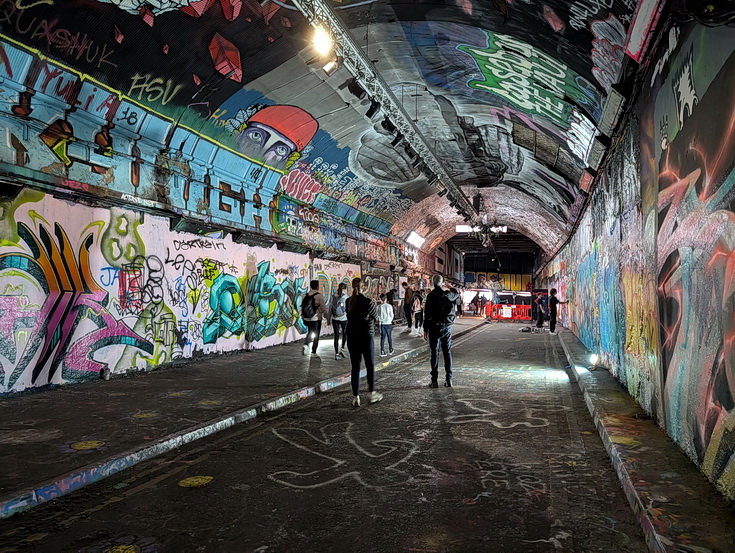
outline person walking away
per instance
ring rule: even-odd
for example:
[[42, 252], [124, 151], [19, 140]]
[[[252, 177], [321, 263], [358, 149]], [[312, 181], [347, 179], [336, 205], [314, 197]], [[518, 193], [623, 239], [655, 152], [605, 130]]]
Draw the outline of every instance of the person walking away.
[[404, 288], [404, 314], [406, 318], [407, 326], [405, 331], [408, 332], [412, 330], [413, 323], [412, 314], [411, 308], [413, 300], [414, 292], [411, 286], [407, 282], [403, 282], [402, 285]]
[[557, 305], [570, 303], [567, 301], [561, 301], [556, 297], [557, 291], [555, 288], [552, 288], [549, 293], [550, 294], [549, 305], [549, 326], [550, 334], [555, 335], [557, 334], [555, 330], [556, 326], [557, 318]]
[[[331, 303], [331, 320], [334, 332], [334, 339], [335, 361], [346, 357], [345, 351], [347, 318], [346, 309], [346, 304], [348, 297], [346, 291], [347, 286], [346, 283], [340, 283], [336, 293], [332, 298]], [[340, 343], [340, 336], [341, 338], [341, 346]]]
[[380, 355], [385, 357], [385, 342], [388, 341], [389, 352], [390, 356], [394, 353], [392, 341], [392, 333], [394, 313], [392, 304], [388, 302], [387, 294], [380, 294], [380, 300], [381, 302], [377, 309], [380, 328]]
[[452, 336], [451, 326], [455, 319], [455, 311], [454, 306], [459, 294], [454, 288], [447, 291], [442, 288], [444, 280], [442, 275], [436, 274], [431, 278], [434, 288], [427, 296], [424, 311], [424, 339], [428, 338], [431, 352], [431, 381], [429, 387], [438, 389], [438, 355], [440, 347], [444, 357], [445, 378], [445, 387], [452, 387], [452, 356], [451, 352]]
[[463, 314], [463, 302], [462, 293], [458, 291], [458, 298], [456, 302], [456, 308], [457, 318], [461, 317]]
[[303, 355], [308, 355], [310, 350], [312, 354], [316, 354], [318, 347], [322, 321], [323, 316], [326, 312], [323, 296], [319, 291], [319, 280], [312, 280], [310, 283], [310, 289], [304, 297], [302, 301], [301, 312], [303, 320], [307, 328], [306, 337], [302, 352]]
[[352, 405], [356, 408], [360, 406], [359, 386], [361, 363], [364, 358], [366, 368], [369, 393], [367, 394], [369, 403], [380, 402], [384, 398], [381, 393], [374, 391], [374, 325], [378, 318], [377, 310], [373, 302], [361, 293], [362, 280], [358, 277], [352, 280], [352, 294], [347, 301], [347, 344], [351, 362], [351, 384], [353, 395]]
[[545, 312], [544, 308], [543, 295], [541, 292], [538, 292], [536, 297], [534, 301], [537, 307], [536, 315], [537, 313], [537, 318], [536, 329], [542, 329], [544, 320]]
[[414, 291], [414, 296], [412, 308], [412, 312], [415, 323], [414, 328], [411, 333], [411, 336], [421, 336], [424, 317], [424, 298], [423, 294], [420, 290], [415, 292]]
[[479, 303], [480, 309], [480, 314], [485, 317], [485, 308], [487, 300], [485, 296], [483, 295], [481, 296], [480, 297]]

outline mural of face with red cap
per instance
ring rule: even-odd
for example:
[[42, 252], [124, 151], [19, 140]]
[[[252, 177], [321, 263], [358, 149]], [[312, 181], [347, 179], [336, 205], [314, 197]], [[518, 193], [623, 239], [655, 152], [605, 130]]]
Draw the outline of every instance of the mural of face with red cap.
[[238, 140], [240, 151], [247, 156], [262, 161], [265, 165], [278, 169], [287, 169], [300, 157], [300, 153], [315, 135], [319, 127], [318, 123], [310, 114], [298, 107], [283, 105], [276, 105], [263, 108], [254, 113], [247, 121]]

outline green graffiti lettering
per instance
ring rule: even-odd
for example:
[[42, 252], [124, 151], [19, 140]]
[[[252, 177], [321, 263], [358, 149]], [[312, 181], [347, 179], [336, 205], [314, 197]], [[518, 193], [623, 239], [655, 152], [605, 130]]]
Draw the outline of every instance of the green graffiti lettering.
[[575, 73], [555, 59], [525, 43], [511, 37], [484, 31], [487, 38], [487, 46], [483, 48], [469, 45], [459, 45], [457, 49], [472, 56], [484, 80], [475, 79], [468, 82], [468, 86], [474, 89], [487, 91], [504, 99], [522, 111], [548, 118], [561, 127], [566, 128], [572, 111], [571, 105], [561, 99], [566, 96], [576, 100], [589, 97], [577, 84]]

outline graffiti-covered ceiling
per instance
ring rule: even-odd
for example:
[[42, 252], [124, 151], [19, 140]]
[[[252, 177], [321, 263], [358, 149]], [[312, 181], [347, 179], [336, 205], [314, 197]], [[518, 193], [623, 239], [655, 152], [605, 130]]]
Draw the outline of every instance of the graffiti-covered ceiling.
[[[268, 233], [288, 232], [313, 217], [327, 222], [339, 233], [350, 227], [380, 235], [403, 238], [412, 230], [420, 231], [432, 247], [454, 235], [454, 226], [463, 222], [451, 194], [442, 195], [418, 162], [415, 155], [344, 63], [329, 73], [311, 45], [312, 27], [292, 3], [280, 0], [50, 0], [38, 1], [0, 0], [0, 74], [4, 116], [22, 124], [1, 151], [4, 170], [11, 165], [49, 176], [83, 192], [91, 189], [148, 208], [165, 206], [177, 212]], [[610, 87], [620, 79], [626, 33], [635, 7], [635, 0], [547, 0], [440, 1], [356, 0], [330, 4], [413, 122], [453, 182], [479, 210], [478, 222], [511, 226], [549, 252], [563, 243], [579, 216], [590, 180], [584, 159]]]

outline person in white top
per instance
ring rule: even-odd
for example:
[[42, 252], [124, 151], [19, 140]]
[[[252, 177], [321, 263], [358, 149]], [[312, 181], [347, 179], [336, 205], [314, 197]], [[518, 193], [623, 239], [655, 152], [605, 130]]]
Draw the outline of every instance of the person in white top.
[[378, 307], [378, 318], [380, 326], [380, 355], [385, 357], [385, 341], [387, 340], [389, 349], [389, 353], [391, 356], [394, 352], [392, 342], [392, 333], [394, 314], [393, 306], [387, 302], [387, 295], [383, 293], [379, 295], [380, 303]]

